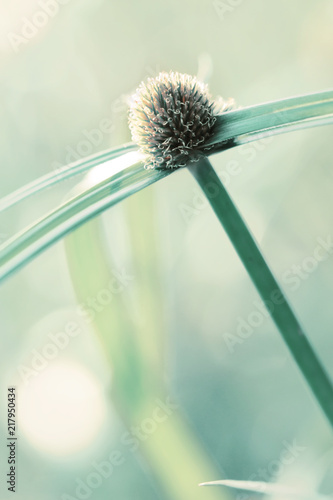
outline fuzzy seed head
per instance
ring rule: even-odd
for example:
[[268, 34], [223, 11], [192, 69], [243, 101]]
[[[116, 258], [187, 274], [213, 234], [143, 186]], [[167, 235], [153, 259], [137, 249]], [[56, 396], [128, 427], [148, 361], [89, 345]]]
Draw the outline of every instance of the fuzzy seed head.
[[231, 108], [233, 103], [220, 100], [216, 102], [212, 101], [207, 86], [190, 75], [171, 72], [167, 73], [163, 72], [155, 78], [149, 78], [145, 84], [143, 81], [132, 98], [129, 113], [129, 124], [133, 141], [139, 145], [140, 151], [146, 158], [146, 168], [179, 168], [192, 161], [197, 161], [207, 148], [205, 144], [214, 132], [214, 125], [216, 121], [216, 115]]

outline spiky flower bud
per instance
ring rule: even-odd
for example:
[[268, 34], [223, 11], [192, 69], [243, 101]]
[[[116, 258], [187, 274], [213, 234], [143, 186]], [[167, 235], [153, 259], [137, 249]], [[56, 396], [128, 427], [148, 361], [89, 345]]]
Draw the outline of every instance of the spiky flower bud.
[[146, 157], [146, 168], [179, 168], [192, 161], [197, 161], [205, 150], [205, 144], [214, 132], [214, 125], [216, 121], [216, 115], [231, 108], [233, 102], [216, 101], [212, 100], [206, 85], [190, 75], [171, 72], [170, 73], [162, 72], [155, 78], [149, 78], [145, 84], [143, 81], [132, 98], [129, 113], [129, 122], [133, 141], [139, 145], [141, 153]]

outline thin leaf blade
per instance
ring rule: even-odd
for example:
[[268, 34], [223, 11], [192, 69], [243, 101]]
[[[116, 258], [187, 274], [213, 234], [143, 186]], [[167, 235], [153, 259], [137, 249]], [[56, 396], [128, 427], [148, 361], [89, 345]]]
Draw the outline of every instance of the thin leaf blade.
[[201, 483], [200, 486], [223, 486], [234, 489], [265, 495], [281, 495], [290, 498], [295, 498], [299, 500], [328, 500], [332, 498], [330, 497], [315, 493], [303, 492], [285, 485], [276, 483], [271, 483], [256, 481], [225, 480], [212, 481], [214, 482]]

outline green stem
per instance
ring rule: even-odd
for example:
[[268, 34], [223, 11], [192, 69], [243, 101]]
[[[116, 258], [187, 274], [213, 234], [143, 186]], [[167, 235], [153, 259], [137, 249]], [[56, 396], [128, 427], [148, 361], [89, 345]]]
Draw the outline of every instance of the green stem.
[[307, 339], [303, 330], [294, 314], [277, 282], [265, 261], [255, 241], [230, 197], [213, 168], [208, 159], [204, 157], [198, 162], [191, 165], [189, 169], [204, 192], [215, 213], [225, 230], [265, 304], [272, 303], [273, 296], [278, 304], [268, 309], [272, 318], [284, 339], [325, 414], [333, 428], [333, 387], [326, 373]]
[[134, 151], [139, 148], [133, 143], [121, 145], [122, 146], [98, 153], [65, 166], [61, 167], [57, 170], [49, 173], [36, 179], [11, 193], [0, 200], [0, 213], [23, 201], [33, 195], [37, 194], [61, 181], [68, 179], [85, 172], [102, 163], [106, 162], [130, 152]]
[[[81, 192], [75, 195], [52, 211], [48, 213], [24, 230], [8, 240], [0, 247], [0, 282], [22, 267], [53, 243], [105, 210], [134, 193], [133, 184], [135, 178], [136, 191], [140, 190], [173, 172], [172, 170], [165, 171], [161, 170], [144, 170], [142, 163], [134, 156], [132, 164], [115, 173], [106, 179], [92, 181], [86, 186], [82, 186]], [[122, 163], [122, 156], [112, 166], [115, 170], [118, 162]]]

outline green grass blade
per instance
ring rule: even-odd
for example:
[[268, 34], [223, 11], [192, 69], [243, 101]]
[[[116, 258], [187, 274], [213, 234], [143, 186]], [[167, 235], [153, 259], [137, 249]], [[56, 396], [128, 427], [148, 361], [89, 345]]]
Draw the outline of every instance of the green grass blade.
[[331, 497], [314, 493], [303, 492], [289, 487], [282, 484], [253, 481], [224, 480], [223, 480], [210, 482], [200, 484], [200, 486], [224, 486], [233, 489], [267, 495], [279, 495], [289, 498], [295, 498], [299, 500], [329, 500]]
[[333, 387], [329, 378], [312, 348], [303, 330], [271, 271], [246, 225], [229, 195], [207, 158], [203, 159], [197, 163], [190, 166], [189, 170], [193, 175], [202, 189], [221, 224], [224, 228], [258, 292], [265, 304], [274, 302], [274, 307], [267, 309], [280, 332], [324, 413], [333, 428]]
[[[273, 128], [262, 130], [248, 134], [241, 135], [234, 139], [234, 143], [232, 147], [240, 146], [258, 140], [268, 137], [286, 133], [309, 128], [313, 128], [326, 125], [333, 125], [333, 115], [323, 117], [317, 117], [312, 119], [306, 120], [299, 122], [287, 124]], [[219, 152], [219, 148], [222, 151], [226, 149], [223, 142], [223, 146], [219, 145], [216, 146], [217, 150], [210, 153]]]
[[129, 143], [113, 149], [101, 152], [63, 167], [58, 171], [51, 172], [35, 180], [16, 190], [10, 194], [4, 197], [0, 201], [0, 212], [4, 211], [18, 203], [39, 192], [50, 187], [59, 182], [70, 178], [76, 175], [83, 173], [100, 164], [137, 149], [137, 146], [133, 143]]
[[[41, 252], [70, 232], [103, 211], [127, 197], [175, 171], [144, 170], [139, 153], [132, 152], [103, 165], [103, 180], [97, 180], [95, 184], [91, 182], [85, 187], [81, 193], [73, 197], [20, 233], [7, 241], [0, 248], [0, 281], [27, 263]], [[122, 167], [126, 160], [128, 165]]]
[[[207, 143], [212, 148], [207, 154], [218, 152], [230, 147], [252, 141], [265, 136], [316, 126], [329, 124], [333, 124], [333, 90], [285, 99], [226, 112], [218, 116], [214, 137]], [[99, 164], [138, 148], [135, 144], [130, 143], [117, 148], [100, 153], [74, 163], [58, 171], [50, 173], [22, 187], [0, 200], [0, 212], [5, 210], [30, 196], [50, 187], [59, 182], [86, 171]], [[223, 143], [230, 141], [227, 147]], [[233, 145], [232, 140], [236, 140]]]
[[[155, 193], [150, 190], [127, 202], [124, 212], [128, 218], [130, 245], [133, 249], [129, 272], [135, 277], [130, 286], [130, 295], [135, 302], [135, 308], [123, 293], [113, 295], [112, 303], [94, 315], [90, 326], [100, 339], [102, 351], [109, 363], [112, 374], [110, 390], [112, 405], [128, 429], [141, 427], [142, 422], [156, 409], [156, 400], [165, 401], [169, 393], [165, 377], [165, 365], [163, 357], [165, 318], [165, 305], [159, 293], [164, 289], [158, 272], [160, 255], [153, 241], [159, 242], [159, 234], [154, 223], [156, 215]], [[141, 441], [137, 457], [149, 464], [150, 474], [165, 493], [165, 498], [176, 500], [202, 500], [203, 496], [207, 500], [231, 500], [230, 493], [213, 487], [204, 492], [197, 487], [195, 478], [215, 478], [217, 473], [216, 464], [211, 459], [192, 430], [181, 410], [176, 409], [147, 439]], [[65, 245], [72, 282], [80, 304], [85, 304], [88, 297], [97, 297], [100, 291], [108, 288], [111, 273], [115, 263], [112, 259], [113, 246], [107, 247], [104, 241], [105, 231], [101, 219], [95, 218], [65, 238]], [[179, 463], [183, 465], [179, 475]], [[149, 233], [149, 238], [141, 237]]]
[[[0, 280], [18, 269], [43, 250], [69, 232], [107, 208], [165, 176], [173, 171], [154, 171], [144, 170], [142, 163], [124, 169], [116, 174], [112, 175], [99, 186], [95, 186], [51, 212], [21, 233], [17, 234], [0, 248]], [[219, 115], [216, 131], [207, 154], [212, 154], [265, 136], [305, 127], [333, 123], [333, 91], [323, 92], [259, 105], [232, 111]], [[5, 209], [61, 181], [98, 165], [129, 151], [136, 149], [135, 144], [129, 144], [119, 148], [113, 149], [68, 166], [60, 172], [54, 172], [42, 177], [7, 196], [0, 203], [0, 211]]]
[[292, 130], [306, 128], [311, 126], [329, 124], [333, 124], [333, 90], [329, 91], [281, 100], [226, 112], [218, 116], [214, 135], [207, 144], [213, 147], [214, 152], [219, 151], [220, 147], [218, 143], [221, 143], [235, 139], [237, 145], [237, 139], [243, 136], [248, 136], [248, 142], [259, 133], [261, 137], [285, 132]]

